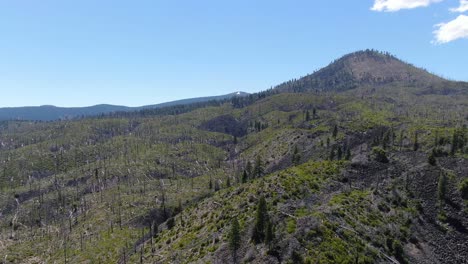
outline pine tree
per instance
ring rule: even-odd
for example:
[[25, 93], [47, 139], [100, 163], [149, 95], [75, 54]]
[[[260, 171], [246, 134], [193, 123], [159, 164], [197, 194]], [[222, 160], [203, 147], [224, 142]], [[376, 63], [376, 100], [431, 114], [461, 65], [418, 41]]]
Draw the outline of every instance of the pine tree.
[[306, 114], [306, 121], [310, 121], [311, 120], [310, 113], [307, 109]]
[[248, 177], [247, 172], [245, 169], [242, 176], [242, 183], [246, 183], [248, 181]]
[[441, 202], [445, 201], [446, 190], [447, 184], [447, 178], [444, 172], [441, 172], [439, 176], [438, 187], [438, 197]]
[[271, 249], [271, 246], [275, 238], [274, 237], [274, 232], [273, 225], [271, 221], [268, 221], [266, 227], [265, 238], [265, 242]]
[[336, 139], [338, 132], [338, 128], [336, 124], [333, 129], [332, 136], [335, 140]]
[[382, 142], [382, 146], [384, 150], [387, 149], [388, 146], [390, 142], [390, 135], [388, 131], [384, 134]]
[[350, 160], [351, 156], [351, 152], [349, 148], [347, 148], [345, 158], [345, 160]]
[[261, 177], [263, 174], [264, 170], [262, 161], [260, 156], [257, 156], [255, 163], [253, 174], [254, 174], [254, 177]]
[[237, 251], [240, 247], [241, 240], [239, 223], [237, 219], [238, 218], [234, 218], [231, 223], [231, 228], [229, 236], [229, 246], [231, 250], [233, 255], [233, 259], [234, 263], [237, 263]]
[[416, 151], [419, 149], [418, 137], [418, 133], [416, 132], [415, 131], [414, 140], [413, 150]]
[[342, 153], [343, 155], [342, 150], [342, 149], [339, 145], [338, 147], [337, 152], [337, 159], [340, 160], [342, 159]]
[[428, 157], [428, 162], [430, 165], [434, 166], [436, 165], [435, 150], [436, 149], [433, 149]]
[[292, 162], [294, 165], [298, 165], [300, 161], [301, 157], [299, 153], [299, 151], [297, 145], [296, 145], [294, 150], [292, 158]]
[[253, 241], [258, 244], [264, 241], [265, 237], [266, 226], [268, 221], [268, 217], [267, 206], [265, 198], [261, 196], [258, 203], [257, 207], [255, 224], [252, 236]]

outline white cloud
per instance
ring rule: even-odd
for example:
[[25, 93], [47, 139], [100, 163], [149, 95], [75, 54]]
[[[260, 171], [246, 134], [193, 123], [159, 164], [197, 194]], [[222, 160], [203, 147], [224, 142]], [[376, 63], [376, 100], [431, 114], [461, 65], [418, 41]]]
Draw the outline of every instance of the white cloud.
[[450, 42], [459, 39], [468, 38], [468, 16], [464, 15], [459, 15], [457, 18], [449, 22], [436, 25], [437, 29], [433, 32], [435, 36], [433, 43], [438, 44], [442, 44]]
[[468, 0], [460, 0], [460, 6], [457, 8], [451, 8], [450, 11], [453, 12], [458, 12], [462, 13], [468, 11]]
[[373, 6], [370, 10], [376, 11], [380, 11], [393, 12], [398, 11], [402, 9], [411, 9], [421, 7], [426, 7], [433, 3], [435, 3], [443, 1], [444, 0], [375, 0]]

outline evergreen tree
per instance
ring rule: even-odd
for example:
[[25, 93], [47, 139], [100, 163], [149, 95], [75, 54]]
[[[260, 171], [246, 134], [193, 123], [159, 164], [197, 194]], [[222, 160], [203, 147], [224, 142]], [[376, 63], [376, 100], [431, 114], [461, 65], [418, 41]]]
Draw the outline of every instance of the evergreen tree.
[[338, 128], [336, 124], [333, 129], [332, 136], [335, 140], [336, 139], [338, 132]]
[[220, 189], [219, 181], [217, 179], [214, 184], [214, 188], [215, 192], [219, 191]]
[[264, 171], [263, 164], [260, 156], [257, 156], [255, 163], [253, 174], [254, 174], [254, 177], [261, 177], [263, 175]]
[[310, 121], [311, 120], [310, 113], [307, 109], [306, 114], [306, 121]]
[[350, 160], [351, 156], [351, 152], [349, 148], [347, 148], [345, 158], [345, 160]]
[[387, 149], [388, 146], [390, 142], [390, 134], [388, 131], [384, 134], [382, 142], [382, 146], [384, 150]]
[[438, 186], [438, 197], [441, 202], [445, 201], [446, 190], [447, 184], [447, 178], [444, 172], [441, 172], [439, 177]]
[[342, 150], [342, 149], [339, 145], [338, 147], [337, 152], [337, 159], [340, 160], [342, 159], [342, 153], [343, 155]]
[[234, 263], [237, 263], [237, 251], [240, 247], [241, 240], [239, 223], [237, 219], [238, 218], [234, 218], [231, 223], [231, 228], [229, 236], [229, 246], [232, 252], [233, 256]]
[[265, 231], [268, 220], [268, 216], [266, 200], [263, 196], [261, 196], [258, 203], [257, 207], [255, 224], [252, 236], [253, 241], [257, 244], [263, 242], [265, 238]]
[[418, 133], [416, 132], [415, 131], [414, 140], [413, 150], [416, 151], [419, 149], [418, 137]]
[[242, 176], [242, 183], [246, 183], [248, 181], [248, 177], [247, 172], [245, 169]]
[[274, 237], [274, 232], [273, 225], [271, 221], [268, 221], [266, 227], [265, 238], [265, 242], [270, 248], [275, 238]]
[[433, 149], [428, 157], [428, 163], [433, 166], [437, 165], [436, 164], [435, 151], [434, 149]]
[[299, 153], [299, 151], [297, 145], [296, 145], [294, 150], [292, 158], [292, 162], [294, 165], [298, 165], [300, 161], [301, 157]]

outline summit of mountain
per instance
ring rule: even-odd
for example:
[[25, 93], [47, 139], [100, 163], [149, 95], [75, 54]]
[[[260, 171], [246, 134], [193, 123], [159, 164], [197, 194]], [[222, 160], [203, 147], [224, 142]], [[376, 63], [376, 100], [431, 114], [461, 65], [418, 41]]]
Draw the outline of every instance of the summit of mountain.
[[335, 91], [344, 91], [364, 86], [380, 86], [388, 84], [413, 87], [427, 87], [448, 81], [423, 69], [419, 68], [396, 57], [387, 52], [380, 52], [373, 50], [365, 50], [348, 54], [334, 61], [327, 66], [313, 73], [301, 78], [288, 81], [281, 84], [274, 88], [282, 92], [302, 92], [310, 90]]

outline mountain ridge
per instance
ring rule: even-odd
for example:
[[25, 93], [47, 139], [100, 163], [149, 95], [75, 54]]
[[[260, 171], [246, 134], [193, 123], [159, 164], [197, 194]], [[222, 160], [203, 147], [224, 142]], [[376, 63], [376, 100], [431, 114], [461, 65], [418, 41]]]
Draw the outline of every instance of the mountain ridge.
[[103, 104], [81, 107], [62, 107], [50, 105], [15, 107], [6, 107], [0, 108], [0, 120], [22, 120], [45, 121], [49, 121], [74, 118], [82, 116], [93, 116], [103, 114], [107, 114], [115, 112], [129, 112], [150, 109], [154, 109], [172, 106], [211, 101], [214, 100], [220, 100], [229, 99], [238, 96], [242, 97], [248, 95], [248, 93], [242, 92], [237, 92], [231, 93], [224, 95], [200, 97], [184, 99], [150, 105], [131, 107], [121, 105]]

